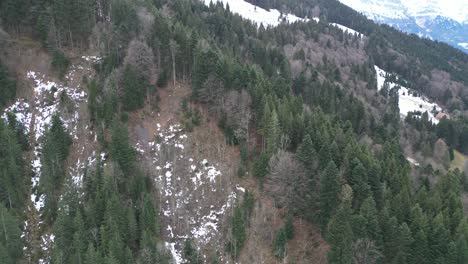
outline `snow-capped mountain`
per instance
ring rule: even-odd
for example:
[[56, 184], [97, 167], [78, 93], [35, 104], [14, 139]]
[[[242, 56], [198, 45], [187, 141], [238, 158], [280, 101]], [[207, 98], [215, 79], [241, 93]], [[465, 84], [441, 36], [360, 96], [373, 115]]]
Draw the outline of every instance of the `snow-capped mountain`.
[[448, 43], [453, 46], [468, 52], [468, 20], [468, 0], [366, 0], [340, 0], [343, 4], [347, 5], [377, 22], [388, 24], [398, 29], [409, 33], [413, 33], [423, 37]]

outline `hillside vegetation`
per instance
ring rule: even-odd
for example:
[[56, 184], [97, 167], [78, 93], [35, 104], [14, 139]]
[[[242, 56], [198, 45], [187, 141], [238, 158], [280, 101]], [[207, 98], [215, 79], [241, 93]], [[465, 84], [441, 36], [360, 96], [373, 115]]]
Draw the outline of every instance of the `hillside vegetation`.
[[[230, 12], [229, 5], [191, 0], [53, 0], [49, 1], [1, 0], [0, 5], [1, 25], [0, 38], [0, 110], [0, 259], [5, 263], [194, 263], [468, 263], [468, 219], [464, 212], [468, 179], [460, 163], [451, 171], [451, 161], [467, 153], [468, 131], [466, 112], [468, 105], [468, 55], [440, 43], [423, 40], [374, 23], [335, 0], [290, 0], [248, 1], [260, 8], [274, 8], [306, 19], [272, 26], [257, 24]], [[404, 95], [438, 107], [401, 113]]]

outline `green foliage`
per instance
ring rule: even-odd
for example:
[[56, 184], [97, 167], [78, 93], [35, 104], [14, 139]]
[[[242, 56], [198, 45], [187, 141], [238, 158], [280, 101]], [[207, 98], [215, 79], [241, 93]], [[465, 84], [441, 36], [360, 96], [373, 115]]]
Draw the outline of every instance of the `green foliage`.
[[157, 84], [157, 86], [163, 88], [167, 86], [169, 79], [169, 74], [167, 69], [166, 71], [165, 67], [161, 72], [158, 77]]
[[342, 204], [337, 211], [336, 215], [331, 219], [328, 228], [328, 240], [331, 247], [328, 253], [328, 263], [338, 263], [342, 264], [347, 263], [352, 263], [352, 249], [353, 233], [349, 221], [351, 214], [351, 210], [350, 206], [346, 204]]
[[136, 158], [136, 154], [134, 149], [130, 146], [129, 141], [128, 132], [126, 127], [118, 122], [114, 122], [112, 129], [112, 142], [110, 152], [112, 159], [118, 163], [123, 172], [127, 175], [132, 173], [135, 166]]
[[29, 0], [5, 0], [0, 3], [0, 14], [2, 21], [6, 25], [11, 28], [18, 29], [20, 25], [24, 23], [24, 18], [28, 11]]
[[316, 166], [315, 164], [317, 159], [317, 154], [316, 152], [312, 141], [310, 135], [305, 135], [305, 136], [302, 143], [297, 150], [296, 154], [299, 161], [301, 161], [304, 166], [309, 172], [313, 172]]
[[41, 161], [42, 166], [41, 175], [38, 188], [39, 188], [39, 194], [43, 194], [45, 196], [44, 207], [44, 215], [46, 219], [53, 220], [56, 214], [60, 188], [56, 186], [61, 186], [65, 177], [65, 168], [64, 163], [68, 156], [69, 148], [72, 142], [71, 137], [65, 129], [63, 123], [58, 115], [54, 115], [52, 118], [52, 123], [50, 128], [46, 132], [44, 136], [44, 144]]
[[230, 237], [228, 242], [226, 246], [227, 251], [231, 253], [231, 256], [236, 260], [245, 243], [247, 236], [246, 231], [246, 227], [249, 222], [250, 216], [253, 209], [254, 203], [254, 198], [252, 194], [246, 191], [242, 203], [235, 206], [233, 215], [231, 219]]
[[68, 70], [69, 66], [70, 66], [70, 62], [69, 60], [63, 52], [59, 50], [55, 50], [53, 53], [52, 61], [51, 64], [54, 70], [58, 73], [60, 78], [63, 78]]
[[253, 175], [261, 180], [267, 175], [268, 171], [268, 167], [269, 157], [270, 156], [265, 153], [262, 153], [255, 161], [253, 165]]
[[189, 105], [188, 98], [185, 98], [182, 102], [183, 120], [183, 124], [184, 128], [188, 131], [192, 131], [194, 127], [199, 126], [201, 123], [201, 113], [198, 109], [194, 109], [190, 106]]
[[21, 231], [19, 228], [17, 221], [2, 204], [0, 204], [0, 254], [3, 263], [17, 263], [23, 255], [23, 242], [21, 238]]
[[456, 149], [465, 154], [468, 154], [468, 144], [466, 143], [468, 139], [468, 119], [464, 117], [456, 119], [451, 119], [443, 118], [438, 124], [436, 128], [436, 133], [438, 137], [443, 138], [448, 145]]
[[286, 218], [285, 227], [284, 226], [285, 231], [286, 239], [290, 240], [294, 238], [294, 228], [292, 220], [292, 218], [291, 214], [288, 214]]
[[8, 208], [14, 208], [19, 209], [23, 207], [27, 191], [26, 188], [26, 180], [24, 168], [25, 163], [22, 156], [21, 146], [19, 145], [17, 137], [12, 129], [5, 124], [3, 120], [0, 120], [0, 199], [1, 203]]
[[281, 228], [277, 231], [273, 245], [274, 249], [274, 254], [276, 258], [280, 259], [280, 260], [284, 258], [286, 253], [286, 245], [287, 241], [285, 229], [283, 228]]
[[142, 107], [144, 103], [146, 93], [149, 86], [148, 79], [147, 81], [141, 73], [137, 72], [135, 68], [130, 65], [127, 65], [124, 70], [123, 77], [123, 84], [122, 82], [123, 90], [123, 95], [121, 100], [124, 110], [129, 111], [134, 111]]
[[287, 241], [293, 239], [294, 235], [294, 229], [292, 221], [292, 217], [289, 213], [286, 218], [284, 226], [277, 231], [276, 234], [275, 239], [273, 243], [273, 249], [275, 257], [281, 260], [285, 257], [287, 252], [286, 251]]
[[139, 23], [138, 18], [136, 12], [136, 7], [134, 1], [120, 0], [110, 0], [110, 6], [111, 8], [110, 13], [114, 27], [123, 38], [129, 39], [137, 33], [139, 29]]
[[6, 67], [3, 63], [0, 62], [0, 107], [4, 107], [9, 101], [15, 98], [16, 94], [16, 80], [11, 76]]
[[234, 258], [236, 259], [244, 245], [246, 237], [245, 226], [245, 220], [244, 218], [242, 209], [240, 205], [239, 205], [234, 208], [234, 212], [233, 216], [231, 220], [231, 236], [232, 236], [231, 240], [228, 244], [227, 250], [229, 251]]
[[200, 94], [200, 90], [210, 74], [214, 74], [218, 60], [218, 56], [210, 47], [205, 50], [199, 47], [195, 54], [194, 60], [194, 64], [192, 72], [192, 81], [193, 95], [195, 99], [199, 99]]
[[[297, 15], [311, 17], [313, 8], [319, 5], [324, 21], [336, 22], [356, 29], [370, 36], [365, 49], [372, 60], [361, 65], [334, 65], [333, 60], [323, 57], [324, 65], [313, 68], [305, 63], [306, 70], [293, 80], [288, 60], [283, 51], [285, 45], [296, 45], [295, 33], [301, 34], [309, 41], [318, 41], [318, 37], [326, 31], [335, 39], [329, 43], [330, 49], [338, 42], [358, 46], [359, 39], [347, 36], [323, 23], [298, 23], [278, 26], [274, 30], [259, 28], [214, 4], [207, 7], [196, 1], [145, 1], [145, 9], [155, 16], [154, 24], [146, 28], [139, 24], [141, 2], [124, 0], [101, 1], [85, 0], [52, 0], [26, 6], [37, 14], [28, 14], [37, 26], [38, 36], [48, 47], [58, 51], [64, 46], [84, 46], [96, 21], [110, 21], [112, 25], [103, 36], [105, 59], [97, 68], [98, 77], [89, 83], [89, 112], [97, 127], [100, 140], [110, 152], [109, 169], [104, 172], [101, 162], [86, 175], [82, 193], [67, 181], [63, 189], [66, 172], [63, 164], [68, 154], [69, 137], [56, 119], [46, 134], [42, 156], [43, 170], [38, 192], [47, 198], [43, 218], [55, 221], [53, 230], [56, 235], [52, 255], [53, 262], [78, 263], [169, 263], [168, 253], [161, 249], [158, 210], [149, 179], [141, 173], [125, 126], [116, 122], [111, 128], [111, 142], [105, 142], [109, 124], [128, 114], [118, 115], [120, 110], [133, 111], [142, 108], [150, 83], [130, 66], [122, 66], [129, 40], [137, 36], [151, 45], [159, 73], [157, 86], [164, 87], [171, 75], [172, 58], [176, 63], [174, 75], [192, 83], [194, 101], [216, 109], [231, 91], [247, 91], [251, 100], [251, 117], [247, 120], [249, 136], [258, 132], [258, 143], [263, 149], [260, 155], [255, 156], [257, 146], [252, 147], [253, 175], [263, 180], [268, 174], [269, 158], [281, 148], [296, 153], [295, 157], [305, 169], [306, 179], [295, 184], [290, 199], [301, 202], [308, 212], [301, 214], [320, 225], [331, 248], [328, 255], [330, 263], [349, 263], [359, 255], [384, 263], [467, 263], [468, 230], [460, 199], [460, 177], [457, 173], [439, 174], [436, 184], [427, 183], [421, 188], [412, 185], [409, 167], [399, 143], [399, 114], [395, 90], [384, 92], [389, 103], [385, 113], [375, 116], [358, 96], [354, 96], [343, 82], [343, 66], [351, 68], [351, 82], [363, 81], [375, 88], [374, 64], [385, 66], [385, 70], [397, 72], [412, 83], [418, 83], [421, 74], [434, 68], [448, 71], [454, 79], [466, 82], [466, 56], [445, 46], [402, 34], [392, 29], [378, 27], [360, 15], [336, 1], [315, 0], [309, 1], [283, 0], [256, 1], [260, 6], [288, 8]], [[9, 120], [10, 130], [0, 124], [0, 167], [2, 171], [0, 189], [2, 203], [15, 209], [21, 207], [26, 191], [13, 188], [14, 183], [23, 182], [20, 129]], [[418, 131], [427, 130], [428, 136], [420, 136], [427, 145], [419, 148], [431, 150], [432, 138], [442, 137], [452, 148], [466, 152], [466, 119], [442, 120], [437, 127], [427, 124], [424, 115], [420, 122], [407, 119]], [[230, 239], [226, 249], [236, 258], [245, 244], [248, 225], [254, 202], [252, 194], [246, 192], [243, 203], [236, 206], [231, 220]], [[241, 144], [242, 163], [246, 168], [249, 163], [245, 138], [239, 137], [228, 115], [220, 113], [219, 120], [230, 143]], [[7, 27], [16, 26], [24, 7], [21, 1], [3, 0], [2, 5], [2, 20]], [[274, 241], [274, 253], [280, 258], [285, 257], [285, 244], [293, 235], [292, 216], [289, 215]], [[15, 85], [4, 68], [0, 68], [0, 105], [6, 105], [15, 95]], [[54, 67], [61, 75], [65, 74], [68, 62], [63, 53], [54, 55]], [[375, 153], [357, 142], [368, 137], [383, 148]], [[17, 262], [10, 255], [8, 245], [0, 244], [0, 258], [5, 262]], [[191, 127], [200, 122], [200, 115], [191, 110], [187, 115]], [[124, 77], [120, 80], [107, 80], [113, 70], [121, 67]], [[198, 264], [200, 254], [194, 252], [194, 246], [190, 242], [186, 254]], [[293, 57], [303, 60], [307, 52], [300, 50]], [[388, 58], [393, 49], [403, 57]], [[94, 13], [96, 3], [100, 4], [103, 13]], [[414, 69], [414, 64], [401, 62], [419, 61], [420, 68]], [[61, 201], [57, 200], [62, 189], [66, 190]], [[297, 208], [284, 208], [295, 213]], [[171, 46], [179, 48], [171, 53]]]
[[320, 215], [321, 223], [323, 227], [327, 225], [330, 218], [332, 214], [335, 209], [339, 204], [339, 198], [338, 196], [341, 190], [339, 179], [339, 173], [337, 168], [334, 162], [330, 161], [322, 174], [320, 184], [321, 188], [320, 193]]
[[183, 252], [184, 260], [185, 258], [187, 264], [201, 264], [203, 263], [203, 259], [201, 254], [200, 253], [193, 245], [193, 241], [189, 239], [187, 239], [184, 244]]
[[88, 84], [88, 107], [92, 122], [97, 120], [97, 112], [99, 108], [97, 99], [98, 95], [98, 86], [97, 81], [93, 79]]

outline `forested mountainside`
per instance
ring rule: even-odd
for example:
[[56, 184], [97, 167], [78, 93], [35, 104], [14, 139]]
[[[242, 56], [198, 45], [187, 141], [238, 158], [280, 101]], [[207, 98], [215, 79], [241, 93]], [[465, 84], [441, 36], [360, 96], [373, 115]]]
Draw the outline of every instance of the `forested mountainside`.
[[419, 36], [443, 42], [468, 53], [468, 14], [466, 11], [468, 8], [468, 2], [464, 1], [449, 0], [442, 1], [438, 0], [424, 1], [416, 1], [408, 0], [404, 1], [398, 0], [383, 0], [379, 1], [373, 0], [341, 0], [341, 2], [379, 23], [387, 24], [402, 31], [416, 34]]
[[[282, 0], [258, 1], [224, 0], [219, 3], [194, 0], [1, 0], [0, 61], [0, 260], [4, 263], [321, 263], [468, 263], [468, 169], [466, 165], [468, 150], [468, 55], [444, 44], [429, 41], [376, 24], [335, 0]], [[253, 22], [241, 16], [246, 11], [258, 15]]]

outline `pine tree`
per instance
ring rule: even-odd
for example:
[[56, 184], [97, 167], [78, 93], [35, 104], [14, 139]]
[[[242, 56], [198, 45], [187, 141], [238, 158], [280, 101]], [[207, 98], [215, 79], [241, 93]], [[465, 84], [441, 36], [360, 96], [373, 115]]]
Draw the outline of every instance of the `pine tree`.
[[148, 80], [132, 66], [131, 65], [127, 65], [124, 70], [123, 77], [123, 81], [122, 85], [123, 87], [123, 91], [122, 102], [124, 110], [129, 111], [134, 111], [142, 107], [144, 103], [145, 96], [149, 85]]
[[24, 202], [26, 191], [25, 176], [23, 167], [24, 163], [22, 156], [21, 148], [14, 133], [15, 132], [0, 119], [0, 187], [0, 202], [9, 208], [16, 208], [18, 209], [22, 207]]
[[413, 240], [410, 229], [409, 228], [406, 223], [404, 223], [398, 228], [397, 233], [398, 233], [397, 244], [397, 249], [398, 247], [397, 253], [394, 259], [395, 264], [396, 263], [408, 263], [409, 257], [411, 253], [411, 249], [410, 247], [413, 242]]
[[254, 176], [260, 179], [261, 181], [268, 173], [269, 157], [266, 153], [262, 153], [254, 162], [253, 167], [253, 172]]
[[234, 209], [234, 213], [231, 220], [231, 239], [229, 243], [228, 244], [228, 248], [232, 256], [236, 258], [240, 252], [244, 245], [245, 239], [246, 239], [245, 228], [245, 219], [244, 219], [242, 210], [240, 206], [236, 206]]
[[314, 147], [313, 143], [309, 134], [306, 134], [304, 138], [296, 153], [298, 160], [301, 161], [304, 166], [309, 172], [313, 172], [315, 169], [317, 161], [317, 154]]
[[372, 197], [368, 197], [363, 203], [360, 209], [360, 213], [366, 220], [365, 228], [367, 235], [367, 237], [375, 242], [377, 246], [382, 246], [383, 241], [382, 240], [382, 236], [380, 226], [378, 219], [378, 213], [376, 208], [376, 204]]
[[74, 220], [74, 228], [75, 232], [73, 236], [73, 243], [72, 245], [74, 253], [74, 261], [72, 262], [80, 264], [84, 263], [85, 258], [86, 246], [86, 242], [87, 240], [84, 220], [82, 216], [80, 211], [78, 210]]
[[97, 252], [96, 251], [92, 243], [89, 243], [88, 248], [86, 252], [86, 253], [84, 261], [85, 264], [90, 264], [101, 263], [99, 259], [99, 253]]
[[29, 4], [27, 0], [5, 0], [0, 3], [0, 14], [3, 22], [9, 27], [19, 31], [19, 26], [25, 21], [23, 20], [27, 13]]
[[427, 236], [423, 230], [418, 230], [414, 237], [414, 241], [411, 247], [411, 253], [409, 257], [409, 263], [422, 263], [420, 264], [430, 263], [429, 258], [430, 252], [429, 250]]
[[438, 263], [443, 263], [445, 258], [448, 251], [448, 245], [450, 242], [450, 235], [444, 223], [444, 215], [440, 212], [433, 221], [432, 225], [432, 229], [429, 235], [429, 243], [432, 260]]
[[68, 156], [69, 148], [72, 142], [70, 135], [65, 130], [63, 123], [58, 115], [54, 115], [52, 118], [52, 125], [45, 133], [44, 145], [41, 159], [42, 167], [42, 171], [39, 183], [39, 190], [41, 194], [45, 195], [44, 204], [44, 218], [50, 221], [54, 219], [57, 211], [59, 193], [57, 193], [57, 186], [62, 186], [65, 174], [64, 162]]
[[136, 156], [134, 149], [130, 146], [127, 128], [117, 122], [115, 122], [112, 129], [112, 141], [110, 153], [111, 153], [113, 160], [117, 162], [124, 173], [126, 177], [127, 176], [132, 173], [135, 163]]
[[286, 247], [287, 239], [286, 235], [285, 228], [281, 228], [277, 231], [273, 246], [274, 250], [274, 254], [276, 258], [280, 259], [280, 260], [284, 258], [286, 254]]
[[328, 263], [333, 264], [352, 264], [352, 249], [353, 233], [349, 222], [351, 215], [351, 209], [349, 204], [343, 202], [340, 206], [337, 212], [330, 221], [328, 228], [328, 233], [327, 237], [331, 247], [328, 253]]
[[23, 243], [21, 237], [21, 231], [16, 220], [8, 211], [3, 204], [0, 204], [0, 256], [5, 257], [5, 262], [10, 261], [10, 263], [17, 263], [23, 254]]
[[[6, 67], [1, 61], [0, 64], [0, 106], [5, 106], [9, 101], [14, 99], [16, 95], [17, 86], [16, 81], [12, 76]], [[10, 1], [14, 1], [16, 0], [12, 0]]]
[[330, 161], [322, 174], [320, 184], [320, 216], [322, 227], [326, 226], [331, 216], [334, 209], [338, 206], [339, 202], [339, 198], [338, 196], [340, 192], [339, 172], [334, 162]]
[[466, 263], [468, 263], [468, 243], [466, 238], [462, 235], [456, 240], [457, 256], [457, 264]]
[[350, 183], [355, 195], [354, 204], [357, 208], [359, 208], [364, 199], [370, 195], [370, 188], [367, 182], [367, 174], [366, 170], [363, 165], [358, 159], [354, 159], [351, 163], [351, 170]]
[[396, 217], [390, 217], [387, 209], [385, 208], [381, 214], [381, 219], [382, 233], [384, 241], [384, 255], [386, 263], [390, 263], [394, 259], [398, 252], [398, 222]]
[[141, 208], [140, 217], [140, 230], [145, 230], [149, 232], [149, 234], [157, 234], [156, 231], [160, 232], [159, 231], [158, 228], [159, 230], [157, 219], [157, 215], [153, 204], [149, 195], [150, 194], [145, 194]]
[[138, 245], [137, 244], [139, 238], [138, 225], [135, 213], [135, 211], [131, 206], [127, 211], [126, 224], [127, 222], [128, 229], [126, 233], [128, 234], [128, 244], [134, 248]]
[[267, 151], [270, 155], [275, 154], [279, 146], [279, 141], [281, 133], [280, 127], [279, 124], [278, 117], [275, 110], [273, 110], [269, 119], [266, 129], [266, 133], [265, 138], [266, 136]]

